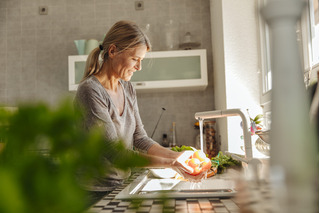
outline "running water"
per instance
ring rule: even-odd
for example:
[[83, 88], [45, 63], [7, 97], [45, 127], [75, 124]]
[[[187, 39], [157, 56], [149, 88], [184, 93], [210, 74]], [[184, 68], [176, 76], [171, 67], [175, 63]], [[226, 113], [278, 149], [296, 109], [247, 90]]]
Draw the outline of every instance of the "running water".
[[200, 182], [191, 182], [190, 187], [191, 190], [201, 189], [201, 187], [202, 183]]
[[199, 117], [199, 122], [200, 136], [200, 148], [202, 152], [204, 152], [203, 143], [203, 119], [200, 119]]
[[207, 173], [206, 171], [203, 177], [202, 177], [200, 181], [196, 182], [190, 182], [190, 190], [202, 189], [202, 180], [207, 179]]
[[[199, 117], [199, 121], [200, 137], [200, 148], [202, 152], [204, 152], [203, 141], [203, 119], [200, 119]], [[191, 182], [190, 187], [191, 190], [200, 189], [201, 189], [202, 183], [201, 181], [197, 182]], [[201, 180], [206, 179], [207, 177], [207, 171], [204, 176]]]

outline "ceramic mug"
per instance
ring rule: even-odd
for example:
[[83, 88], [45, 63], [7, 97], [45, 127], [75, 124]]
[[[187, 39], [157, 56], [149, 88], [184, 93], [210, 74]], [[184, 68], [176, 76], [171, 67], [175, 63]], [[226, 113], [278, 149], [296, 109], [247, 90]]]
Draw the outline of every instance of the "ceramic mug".
[[84, 39], [80, 40], [74, 40], [74, 42], [78, 51], [79, 56], [80, 55], [84, 55], [85, 53], [86, 40]]
[[98, 40], [94, 39], [90, 39], [86, 41], [85, 50], [84, 54], [85, 53], [87, 55], [89, 55], [92, 50], [99, 46], [99, 44]]

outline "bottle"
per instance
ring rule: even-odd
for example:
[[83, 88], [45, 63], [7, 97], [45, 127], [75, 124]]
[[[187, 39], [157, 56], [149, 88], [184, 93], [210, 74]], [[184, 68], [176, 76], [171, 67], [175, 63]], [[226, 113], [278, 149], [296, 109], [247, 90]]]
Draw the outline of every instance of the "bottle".
[[167, 134], [163, 134], [162, 140], [162, 144], [164, 147], [168, 147], [169, 146], [169, 142], [168, 139]]
[[175, 147], [176, 145], [176, 141], [177, 143], [176, 138], [176, 124], [174, 121], [172, 124], [173, 129], [172, 127], [172, 147]]
[[165, 46], [166, 50], [170, 50], [177, 49], [179, 40], [179, 31], [178, 33], [179, 26], [173, 20], [169, 20], [169, 22], [165, 24], [165, 31], [164, 29], [165, 36], [164, 34]]

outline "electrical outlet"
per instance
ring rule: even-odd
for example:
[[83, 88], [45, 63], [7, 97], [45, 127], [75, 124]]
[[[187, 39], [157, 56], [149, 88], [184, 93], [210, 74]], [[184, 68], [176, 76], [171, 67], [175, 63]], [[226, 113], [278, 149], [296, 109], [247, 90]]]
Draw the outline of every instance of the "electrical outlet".
[[48, 15], [48, 7], [46, 6], [40, 6], [39, 9], [39, 14], [42, 15]]
[[144, 8], [144, 2], [142, 1], [135, 1], [135, 9], [138, 10], [143, 10]]

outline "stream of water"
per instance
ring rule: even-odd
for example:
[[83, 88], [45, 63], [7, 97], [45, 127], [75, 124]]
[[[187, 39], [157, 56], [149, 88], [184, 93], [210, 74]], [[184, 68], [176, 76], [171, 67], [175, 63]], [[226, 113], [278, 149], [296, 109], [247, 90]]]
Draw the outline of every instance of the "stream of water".
[[200, 135], [200, 148], [202, 152], [204, 152], [203, 139], [203, 119], [199, 119], [199, 123]]

